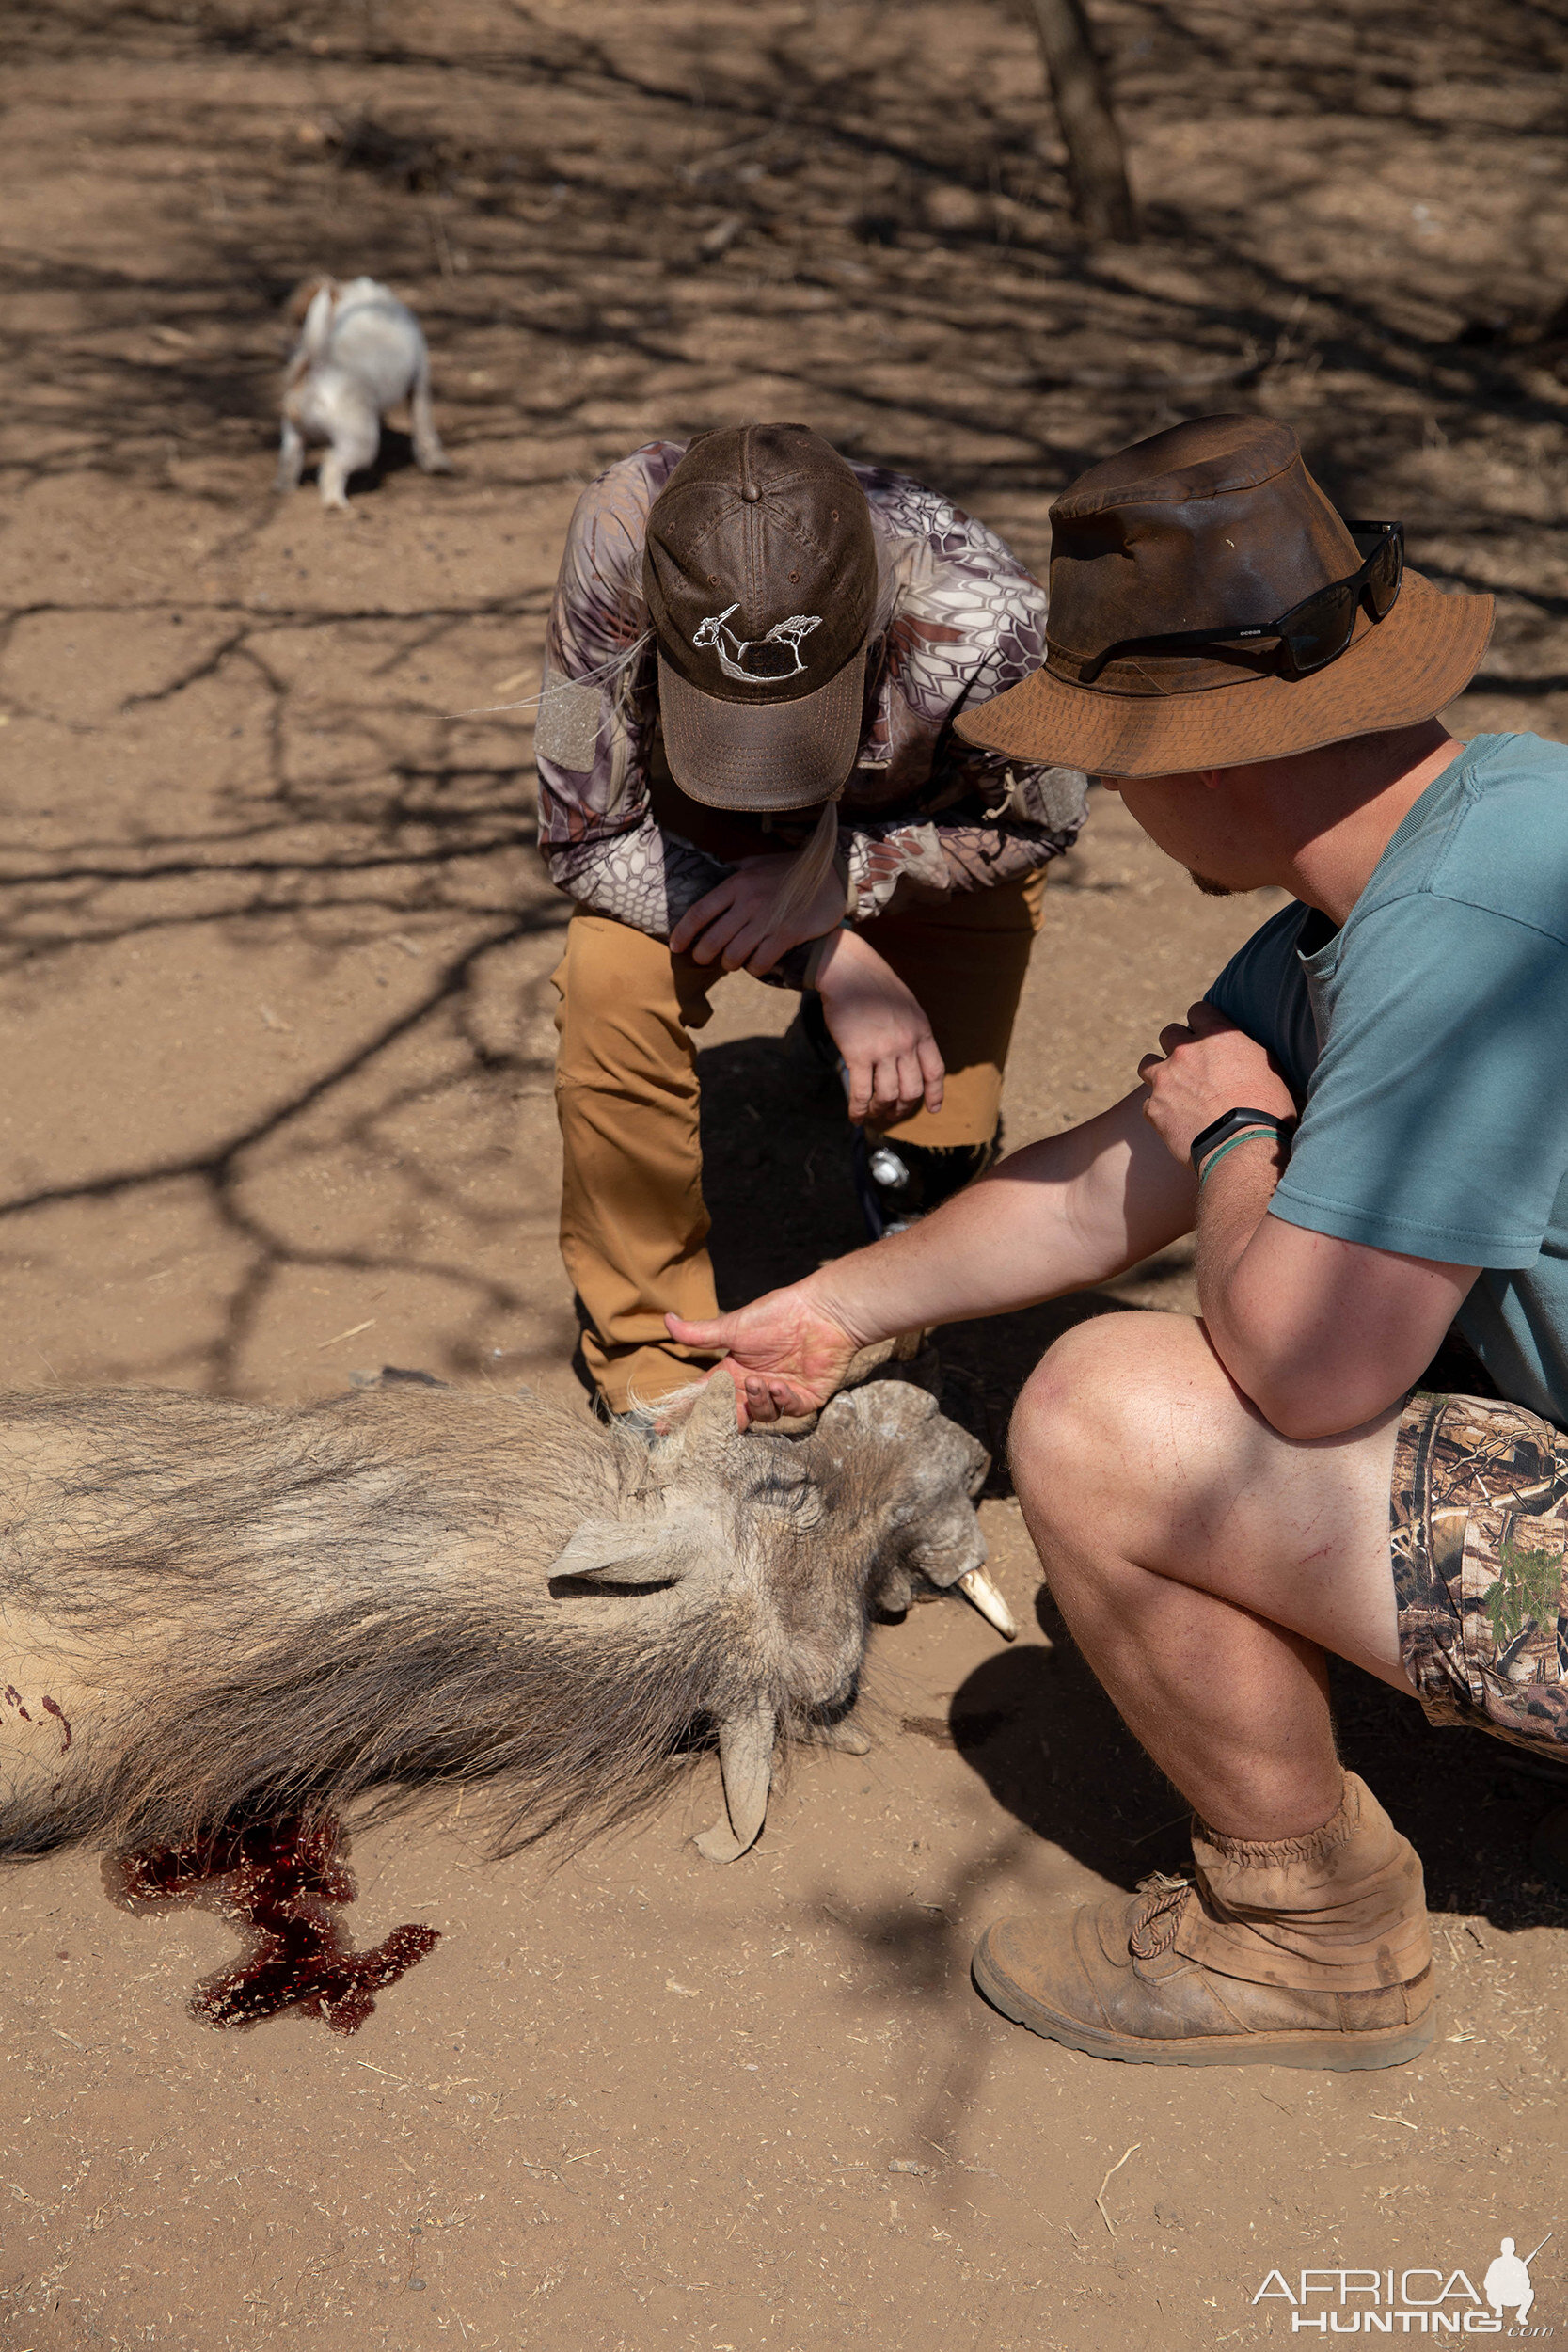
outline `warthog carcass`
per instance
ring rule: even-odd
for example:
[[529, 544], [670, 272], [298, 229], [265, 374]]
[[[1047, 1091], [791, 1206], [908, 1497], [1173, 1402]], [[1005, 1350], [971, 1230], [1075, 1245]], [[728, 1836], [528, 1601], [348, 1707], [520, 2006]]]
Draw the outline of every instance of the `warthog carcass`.
[[598, 1427], [533, 1399], [399, 1383], [330, 1403], [279, 1410], [150, 1389], [0, 1396], [0, 1856], [23, 1857], [74, 1839], [110, 1846], [184, 1839], [233, 1820], [337, 1811], [363, 1794], [440, 1783], [490, 1792], [499, 1854], [558, 1830], [578, 1837], [626, 1816], [663, 1789], [680, 1754], [717, 1736], [728, 1819], [697, 1841], [712, 1860], [734, 1860], [762, 1829], [776, 1740], [832, 1738], [854, 1702], [872, 1608], [907, 1603], [911, 1574], [1003, 1604], [978, 1573], [986, 1552], [971, 1500], [988, 1466], [985, 1453], [916, 1386], [880, 1379], [834, 1398], [806, 1437], [736, 1432], [732, 1384], [721, 1376], [667, 1435]]

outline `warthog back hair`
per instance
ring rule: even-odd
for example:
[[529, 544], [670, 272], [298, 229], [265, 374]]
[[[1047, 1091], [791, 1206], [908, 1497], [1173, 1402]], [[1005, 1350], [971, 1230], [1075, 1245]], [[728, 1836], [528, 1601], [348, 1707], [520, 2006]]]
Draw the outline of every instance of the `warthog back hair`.
[[22, 1857], [64, 1842], [174, 1842], [231, 1820], [339, 1810], [373, 1791], [386, 1805], [433, 1783], [486, 1790], [498, 1853], [561, 1831], [576, 1842], [656, 1800], [690, 1748], [720, 1738], [733, 1823], [738, 1811], [726, 1726], [796, 1737], [851, 1705], [878, 1581], [918, 1564], [940, 1522], [948, 1560], [984, 1557], [967, 1496], [985, 1469], [981, 1452], [917, 1391], [883, 1381], [834, 1401], [811, 1438], [740, 1437], [725, 1380], [668, 1437], [602, 1429], [531, 1399], [399, 1386], [309, 1407], [267, 1408], [152, 1390], [0, 1396], [0, 1856]]

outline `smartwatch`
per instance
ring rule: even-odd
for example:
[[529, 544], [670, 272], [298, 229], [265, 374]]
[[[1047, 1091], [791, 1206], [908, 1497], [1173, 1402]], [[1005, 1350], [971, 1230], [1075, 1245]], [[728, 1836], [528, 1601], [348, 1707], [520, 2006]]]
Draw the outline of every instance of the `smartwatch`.
[[1259, 1130], [1270, 1132], [1282, 1143], [1293, 1133], [1298, 1123], [1294, 1117], [1285, 1118], [1253, 1108], [1238, 1107], [1229, 1110], [1198, 1133], [1191, 1146], [1190, 1158], [1195, 1174], [1201, 1176], [1203, 1160], [1217, 1147], [1246, 1132]]

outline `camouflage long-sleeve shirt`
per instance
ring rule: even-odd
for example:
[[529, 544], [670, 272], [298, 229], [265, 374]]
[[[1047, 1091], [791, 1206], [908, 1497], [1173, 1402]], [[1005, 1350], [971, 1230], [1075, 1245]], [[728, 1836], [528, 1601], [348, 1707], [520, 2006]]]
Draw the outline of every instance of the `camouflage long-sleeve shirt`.
[[[852, 919], [864, 924], [884, 909], [903, 878], [941, 890], [976, 890], [1024, 877], [1070, 846], [1084, 819], [1085, 777], [1075, 770], [1021, 765], [962, 742], [950, 724], [959, 708], [984, 703], [1037, 666], [1044, 649], [1046, 593], [994, 533], [920, 483], [880, 468], [855, 466], [883, 553], [885, 625], [867, 668], [866, 719], [855, 767], [840, 802], [840, 848], [847, 862]], [[657, 717], [656, 655], [641, 583], [646, 516], [686, 445], [657, 440], [612, 466], [586, 488], [572, 516], [552, 607], [536, 738], [542, 849], [556, 884], [584, 907], [665, 938], [687, 909], [732, 869], [656, 821], [649, 802], [650, 761]]]

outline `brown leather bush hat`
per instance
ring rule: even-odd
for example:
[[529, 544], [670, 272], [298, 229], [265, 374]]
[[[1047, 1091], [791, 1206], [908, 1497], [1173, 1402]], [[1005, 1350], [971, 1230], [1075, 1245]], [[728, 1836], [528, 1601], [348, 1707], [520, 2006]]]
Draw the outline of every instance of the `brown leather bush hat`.
[[1392, 608], [1375, 621], [1362, 599], [1350, 644], [1323, 668], [1296, 676], [1276, 639], [1181, 650], [1146, 643], [1179, 631], [1262, 628], [1360, 568], [1364, 552], [1307, 469], [1291, 428], [1255, 416], [1223, 415], [1180, 423], [1084, 473], [1053, 505], [1047, 656], [1042, 669], [955, 723], [965, 739], [1019, 758], [1131, 778], [1263, 761], [1433, 717], [1467, 684], [1491, 634], [1491, 597], [1441, 594], [1407, 569]]
[[851, 469], [823, 438], [803, 425], [775, 422], [712, 431], [696, 437], [649, 512], [642, 580], [657, 638], [660, 715], [670, 770], [681, 790], [708, 806], [769, 812], [816, 805], [835, 796], [851, 772], [862, 732], [865, 647], [878, 599], [878, 556], [867, 500]]

